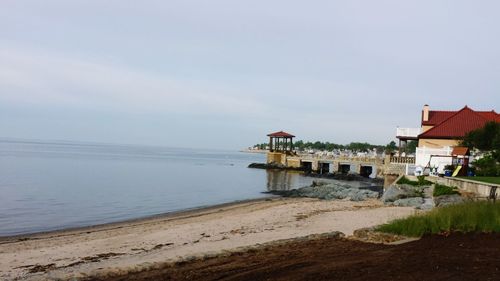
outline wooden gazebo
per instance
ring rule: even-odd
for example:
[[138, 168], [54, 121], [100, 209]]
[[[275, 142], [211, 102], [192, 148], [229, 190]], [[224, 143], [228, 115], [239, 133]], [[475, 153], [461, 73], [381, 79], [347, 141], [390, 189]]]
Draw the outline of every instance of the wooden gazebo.
[[293, 139], [295, 136], [286, 132], [282, 131], [278, 131], [280, 132], [271, 133], [267, 135], [270, 139], [269, 140], [269, 151], [272, 152], [279, 152], [288, 154], [292, 154], [293, 152]]

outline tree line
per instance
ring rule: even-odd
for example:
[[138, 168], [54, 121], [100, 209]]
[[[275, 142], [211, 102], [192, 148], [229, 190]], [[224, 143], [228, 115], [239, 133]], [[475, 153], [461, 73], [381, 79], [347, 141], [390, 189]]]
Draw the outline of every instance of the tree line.
[[[312, 150], [328, 151], [339, 150], [349, 150], [355, 152], [366, 152], [376, 150], [378, 154], [384, 152], [390, 153], [398, 150], [397, 144], [393, 141], [386, 145], [374, 145], [369, 143], [363, 142], [352, 142], [346, 145], [327, 142], [316, 141], [314, 142], [299, 140], [293, 144], [295, 150], [301, 151]], [[408, 142], [408, 152], [411, 153], [415, 152], [415, 149], [417, 145], [417, 142]], [[253, 146], [261, 149], [266, 149], [269, 143], [263, 143]]]

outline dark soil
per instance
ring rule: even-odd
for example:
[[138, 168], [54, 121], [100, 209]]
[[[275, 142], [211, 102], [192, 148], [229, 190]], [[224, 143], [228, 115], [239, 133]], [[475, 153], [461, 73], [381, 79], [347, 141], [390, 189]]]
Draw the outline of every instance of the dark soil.
[[211, 258], [167, 265], [161, 268], [142, 272], [96, 280], [263, 280], [425, 280], [500, 280], [500, 234], [453, 234], [449, 236], [428, 236], [416, 241], [399, 245], [390, 245], [374, 244], [335, 238], [328, 238], [271, 246], [247, 252], [234, 253], [230, 256]]

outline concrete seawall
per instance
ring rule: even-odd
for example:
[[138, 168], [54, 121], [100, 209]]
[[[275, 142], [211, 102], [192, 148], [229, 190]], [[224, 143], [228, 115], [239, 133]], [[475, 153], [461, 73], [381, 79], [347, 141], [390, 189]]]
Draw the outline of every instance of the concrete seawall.
[[267, 152], [267, 163], [268, 165], [314, 172], [319, 174], [332, 173], [353, 173], [372, 178], [382, 178], [387, 175], [399, 175], [411, 173], [409, 167], [414, 165], [409, 161], [398, 162], [394, 157], [387, 156], [383, 158], [379, 156], [375, 157], [357, 156], [347, 157], [349, 156], [324, 156], [278, 152]]
[[486, 183], [467, 179], [446, 177], [426, 177], [426, 179], [435, 183], [441, 184], [449, 186], [453, 186], [464, 192], [476, 194], [480, 197], [488, 197], [490, 194], [491, 186], [495, 186], [499, 187], [496, 192], [498, 198], [499, 194], [500, 196], [500, 185], [491, 183]]

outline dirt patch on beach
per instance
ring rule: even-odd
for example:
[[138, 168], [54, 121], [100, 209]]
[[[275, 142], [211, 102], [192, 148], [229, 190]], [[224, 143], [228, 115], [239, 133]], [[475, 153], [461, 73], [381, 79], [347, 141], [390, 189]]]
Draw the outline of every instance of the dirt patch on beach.
[[145, 271], [116, 276], [110, 276], [96, 280], [116, 281], [123, 280], [482, 280], [500, 280], [500, 234], [453, 234], [449, 236], [428, 236], [416, 241], [398, 245], [375, 244], [336, 238], [328, 238], [274, 245], [214, 258], [198, 259], [192, 261], [169, 264]]

